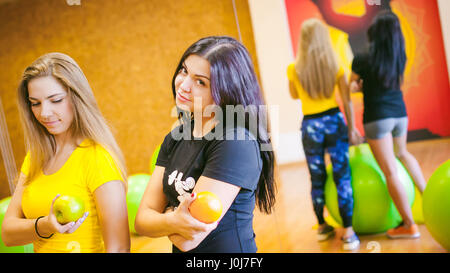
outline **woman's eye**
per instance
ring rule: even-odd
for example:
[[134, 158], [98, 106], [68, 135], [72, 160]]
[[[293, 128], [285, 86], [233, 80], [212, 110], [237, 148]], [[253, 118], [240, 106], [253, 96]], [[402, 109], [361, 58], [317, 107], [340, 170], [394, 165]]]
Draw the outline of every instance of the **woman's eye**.
[[180, 73], [183, 74], [187, 74], [187, 69], [184, 67], [183, 66], [180, 70]]
[[197, 83], [200, 85], [205, 86], [205, 82], [201, 80], [197, 80]]
[[34, 102], [36, 103], [31, 102], [31, 105], [32, 107], [37, 106], [41, 103], [38, 102]]
[[53, 103], [57, 103], [62, 102], [63, 98], [62, 98], [60, 99], [58, 99], [51, 102]]

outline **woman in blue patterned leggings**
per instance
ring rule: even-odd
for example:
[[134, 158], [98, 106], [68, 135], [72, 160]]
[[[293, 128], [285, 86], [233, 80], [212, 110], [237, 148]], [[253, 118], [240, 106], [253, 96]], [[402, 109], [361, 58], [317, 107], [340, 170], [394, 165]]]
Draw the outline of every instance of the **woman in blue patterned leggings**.
[[351, 175], [349, 163], [348, 147], [349, 149], [347, 127], [344, 121], [343, 115], [337, 107], [321, 114], [305, 116], [302, 123], [302, 140], [309, 171], [311, 176], [312, 188], [311, 192], [312, 196], [314, 210], [320, 225], [325, 223], [323, 216], [323, 210], [325, 201], [324, 194], [325, 183], [327, 178], [324, 156], [326, 151], [329, 153], [333, 169], [333, 176], [336, 186], [338, 194], [338, 201], [340, 213], [343, 223], [344, 228], [352, 226], [353, 201], [351, 183]]
[[[300, 36], [300, 42], [296, 61], [288, 66], [288, 75], [290, 87], [290, 93], [292, 98], [301, 100], [304, 118], [302, 124], [302, 141], [311, 177], [312, 185], [311, 191], [314, 210], [319, 223], [318, 232], [318, 240], [323, 241], [334, 235], [334, 228], [325, 222], [323, 212], [325, 203], [324, 190], [327, 177], [324, 159], [325, 151], [330, 154], [333, 167], [333, 177], [337, 187], [339, 208], [343, 221], [344, 229], [342, 238], [344, 250], [353, 250], [359, 246], [359, 240], [352, 227], [353, 198], [351, 184], [351, 176], [348, 151], [349, 145], [349, 140], [354, 144], [361, 143], [361, 137], [354, 124], [353, 109], [346, 77], [343, 67], [338, 62], [332, 47], [328, 29], [319, 19], [308, 19], [303, 23]], [[335, 86], [339, 89], [343, 104], [344, 111], [348, 122], [348, 129], [335, 97]]]

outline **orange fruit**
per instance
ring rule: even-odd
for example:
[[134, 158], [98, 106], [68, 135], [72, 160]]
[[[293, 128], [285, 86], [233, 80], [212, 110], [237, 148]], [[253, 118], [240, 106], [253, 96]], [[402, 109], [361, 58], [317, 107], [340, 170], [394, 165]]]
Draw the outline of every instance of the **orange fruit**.
[[207, 224], [212, 223], [218, 220], [221, 216], [223, 207], [221, 202], [217, 195], [211, 192], [207, 191], [202, 192], [198, 193], [196, 199], [190, 204], [189, 210], [192, 216], [198, 220]]

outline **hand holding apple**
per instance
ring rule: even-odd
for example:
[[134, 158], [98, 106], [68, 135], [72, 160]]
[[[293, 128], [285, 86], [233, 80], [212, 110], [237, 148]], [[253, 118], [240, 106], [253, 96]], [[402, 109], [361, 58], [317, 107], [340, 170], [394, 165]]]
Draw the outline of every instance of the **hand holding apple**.
[[49, 227], [48, 229], [53, 233], [55, 232], [62, 233], [72, 233], [83, 223], [87, 216], [88, 216], [89, 212], [84, 212], [85, 208], [84, 203], [81, 199], [75, 197], [65, 196], [61, 196], [59, 193], [53, 200], [51, 205], [50, 212], [46, 219]]
[[58, 198], [53, 204], [53, 212], [55, 215], [58, 222], [63, 225], [77, 220], [82, 217], [85, 210], [85, 206], [83, 201], [80, 197], [64, 195]]

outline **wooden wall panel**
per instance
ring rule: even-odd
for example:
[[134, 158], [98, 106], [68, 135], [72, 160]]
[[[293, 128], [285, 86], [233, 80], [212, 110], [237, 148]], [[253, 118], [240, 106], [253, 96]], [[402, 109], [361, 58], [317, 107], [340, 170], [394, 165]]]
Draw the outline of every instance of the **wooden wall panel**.
[[[176, 119], [170, 115], [174, 103], [171, 92], [171, 78], [175, 67], [184, 50], [191, 44], [202, 37], [212, 35], [227, 35], [239, 39], [233, 8], [232, 0], [129, 0], [125, 1], [95, 0], [81, 0], [81, 6], [70, 6], [63, 0], [9, 0], [0, 2], [0, 93], [4, 106], [17, 167], [20, 169], [25, 152], [22, 129], [19, 120], [16, 102], [16, 89], [22, 73], [26, 66], [43, 54], [50, 52], [63, 52], [74, 58], [82, 68], [88, 79], [104, 115], [114, 129], [117, 140], [125, 155], [129, 173], [148, 172], [149, 160], [154, 149], [163, 139]], [[243, 42], [249, 50], [256, 65], [256, 54], [248, 5], [246, 0], [235, 0]], [[0, 169], [0, 198], [10, 194], [3, 166]]]

